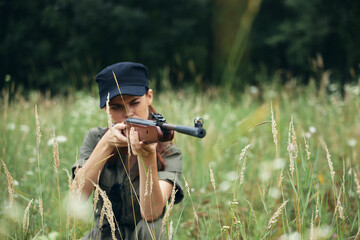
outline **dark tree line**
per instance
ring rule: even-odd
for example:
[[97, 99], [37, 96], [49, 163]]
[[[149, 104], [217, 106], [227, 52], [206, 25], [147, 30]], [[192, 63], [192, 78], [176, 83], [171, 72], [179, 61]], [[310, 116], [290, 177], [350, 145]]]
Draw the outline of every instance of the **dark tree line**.
[[[197, 0], [181, 1], [153, 0], [149, 1], [135, 0], [44, 0], [40, 1], [0, 0], [0, 87], [3, 88], [8, 80], [26, 88], [50, 89], [54, 92], [69, 88], [86, 88], [90, 86], [96, 73], [104, 67], [118, 61], [135, 61], [142, 62], [149, 67], [152, 79], [169, 78], [174, 87], [186, 84], [209, 84], [220, 85], [227, 81], [223, 74], [226, 58], [231, 52], [218, 47], [214, 39], [228, 39], [232, 43], [234, 36], [231, 31], [236, 31], [235, 19], [226, 16], [226, 8], [232, 8], [232, 12], [240, 16], [244, 14], [247, 1], [237, 5], [228, 1], [212, 0]], [[325, 68], [332, 68], [334, 80], [343, 82], [353, 79], [350, 73], [359, 74], [360, 50], [357, 45], [360, 40], [360, 2], [356, 0], [315, 0], [311, 1], [291, 0], [263, 0], [251, 26], [251, 30], [247, 38], [246, 50], [238, 63], [236, 74], [242, 84], [259, 81], [255, 76], [261, 71], [265, 71], [269, 76], [279, 69], [306, 79], [312, 73], [311, 60], [318, 54], [323, 55]], [[216, 28], [234, 26], [233, 30], [220, 36]], [[224, 58], [217, 58], [220, 49]]]

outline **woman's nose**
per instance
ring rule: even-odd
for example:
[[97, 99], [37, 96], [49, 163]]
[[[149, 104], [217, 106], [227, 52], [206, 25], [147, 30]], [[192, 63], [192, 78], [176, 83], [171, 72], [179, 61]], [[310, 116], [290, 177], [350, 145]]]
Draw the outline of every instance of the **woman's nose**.
[[133, 117], [134, 116], [134, 112], [132, 107], [131, 106], [127, 106], [126, 117], [126, 118]]

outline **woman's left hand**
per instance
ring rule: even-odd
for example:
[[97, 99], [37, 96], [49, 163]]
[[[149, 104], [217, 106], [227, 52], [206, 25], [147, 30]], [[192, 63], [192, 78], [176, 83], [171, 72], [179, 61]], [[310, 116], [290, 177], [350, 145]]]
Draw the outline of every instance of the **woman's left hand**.
[[137, 156], [146, 157], [152, 154], [156, 153], [156, 149], [157, 143], [149, 143], [147, 144], [139, 140], [139, 136], [138, 132], [133, 128], [135, 127], [131, 127], [130, 132], [130, 136], [129, 136], [132, 153]]

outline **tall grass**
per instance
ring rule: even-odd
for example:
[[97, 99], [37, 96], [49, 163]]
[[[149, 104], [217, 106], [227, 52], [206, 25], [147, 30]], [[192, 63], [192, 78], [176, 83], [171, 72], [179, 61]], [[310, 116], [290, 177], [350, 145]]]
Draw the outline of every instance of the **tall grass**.
[[[207, 136], [203, 139], [197, 139], [176, 133], [175, 142], [183, 152], [183, 175], [187, 192], [185, 199], [174, 207], [164, 223], [173, 234], [168, 234], [169, 238], [178, 239], [340, 239], [359, 237], [360, 219], [360, 164], [359, 160], [360, 124], [360, 84], [346, 86], [344, 96], [334, 89], [326, 94], [321, 93], [311, 84], [305, 87], [297, 86], [294, 81], [284, 86], [268, 85], [261, 88], [249, 87], [244, 93], [236, 95], [223, 93], [221, 89], [211, 89], [200, 95], [188, 90], [178, 92], [168, 91], [155, 95], [155, 106], [171, 123], [192, 125], [194, 116], [204, 117]], [[13, 96], [9, 104], [7, 91], [2, 91], [4, 102], [1, 106], [0, 157], [3, 162], [0, 173], [1, 190], [0, 231], [1, 239], [79, 239], [93, 224], [91, 215], [92, 204], [84, 208], [85, 216], [68, 216], [65, 204], [71, 182], [65, 170], [69, 170], [78, 157], [78, 151], [86, 131], [93, 126], [107, 126], [107, 114], [98, 108], [98, 98], [82, 92], [66, 98], [59, 97], [51, 99], [38, 93], [31, 94], [28, 100], [19, 95]], [[41, 128], [41, 136], [36, 132]]]

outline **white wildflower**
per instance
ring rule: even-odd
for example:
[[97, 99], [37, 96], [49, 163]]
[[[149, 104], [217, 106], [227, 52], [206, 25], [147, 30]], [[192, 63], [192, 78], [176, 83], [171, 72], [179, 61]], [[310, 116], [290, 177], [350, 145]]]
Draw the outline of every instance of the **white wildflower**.
[[232, 184], [228, 181], [222, 181], [219, 186], [219, 190], [223, 192], [225, 192], [230, 189], [231, 185]]
[[353, 138], [347, 140], [347, 145], [352, 148], [356, 146], [357, 144], [357, 140]]
[[300, 233], [298, 232], [292, 232], [294, 233], [285, 234], [280, 237], [279, 240], [301, 240], [302, 238]]
[[15, 130], [16, 128], [16, 124], [14, 123], [9, 123], [6, 125], [6, 129], [9, 130]]
[[281, 158], [277, 158], [273, 161], [273, 165], [274, 169], [282, 169], [285, 165], [286, 164], [285, 159]]
[[20, 128], [21, 131], [24, 132], [29, 132], [30, 130], [29, 126], [25, 125], [21, 125]]
[[[55, 138], [57, 143], [62, 143], [67, 142], [68, 138], [66, 136], [60, 135], [59, 136], [55, 136], [57, 137]], [[52, 137], [52, 138], [48, 140], [47, 144], [48, 146], [52, 146], [54, 143], [54, 137]]]
[[19, 186], [19, 182], [18, 181], [14, 179], [13, 182], [14, 187], [15, 186]]
[[317, 130], [316, 129], [314, 126], [310, 126], [309, 128], [309, 132], [312, 134], [316, 133]]
[[312, 239], [328, 239], [330, 234], [331, 234], [332, 230], [332, 228], [330, 226], [324, 225], [317, 228], [314, 228], [312, 237], [314, 238]]
[[272, 186], [269, 190], [268, 194], [270, 194], [268, 195], [274, 199], [279, 199], [281, 196], [281, 191], [277, 188], [273, 187]]
[[259, 89], [255, 86], [250, 86], [249, 89], [250, 94], [255, 95], [259, 92]]

